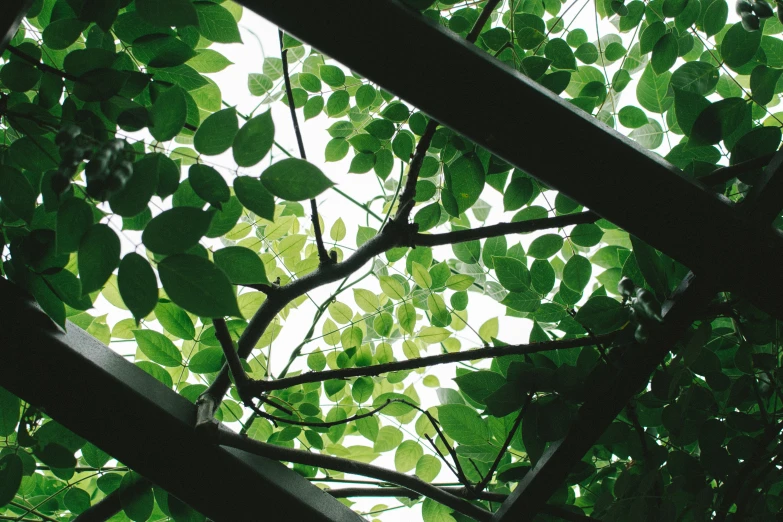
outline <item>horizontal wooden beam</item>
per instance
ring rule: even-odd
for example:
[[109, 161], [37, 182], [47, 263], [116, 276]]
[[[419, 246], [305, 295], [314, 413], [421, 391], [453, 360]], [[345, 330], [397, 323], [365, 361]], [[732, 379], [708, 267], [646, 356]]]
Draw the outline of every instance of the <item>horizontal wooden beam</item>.
[[230, 448], [222, 448], [194, 432], [196, 406], [120, 356], [72, 323], [67, 323], [67, 333], [58, 328], [35, 304], [33, 299], [7, 280], [0, 278], [0, 316], [3, 322], [0, 332], [0, 385], [24, 400], [41, 408], [51, 417], [216, 522], [243, 520], [300, 520], [330, 522], [362, 521], [361, 517], [283, 464]]
[[783, 285], [783, 272], [776, 266], [783, 255], [783, 240], [770, 226], [759, 226], [736, 212], [730, 201], [681, 176], [679, 169], [494, 58], [396, 0], [342, 0], [333, 3], [320, 0], [238, 0], [243, 5], [412, 104], [434, 118], [650, 244], [726, 290], [737, 291], [777, 318], [783, 318], [783, 300], [778, 298]]

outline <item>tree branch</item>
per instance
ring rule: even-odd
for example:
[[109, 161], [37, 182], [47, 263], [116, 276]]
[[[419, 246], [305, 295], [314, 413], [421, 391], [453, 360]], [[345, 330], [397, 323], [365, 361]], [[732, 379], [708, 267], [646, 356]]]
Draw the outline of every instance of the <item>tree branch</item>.
[[500, 357], [508, 355], [516, 355], [536, 353], [589, 346], [602, 342], [611, 342], [616, 335], [612, 333], [599, 336], [595, 338], [585, 337], [537, 343], [485, 348], [436, 355], [364, 367], [357, 367], [317, 372], [310, 372], [273, 381], [251, 381], [248, 385], [248, 390], [256, 395], [307, 383], [318, 382], [335, 379], [344, 379], [352, 377], [375, 376], [392, 372], [428, 367], [447, 363], [460, 362], [479, 359]]
[[[288, 64], [288, 50], [284, 48], [284, 34], [282, 30], [278, 31], [282, 62], [282, 67], [286, 93], [291, 116], [298, 145], [301, 159], [307, 160], [293, 97]], [[317, 208], [316, 199], [310, 198], [311, 216], [320, 264], [324, 265], [332, 262], [326, 249], [323, 240]]]
[[21, 59], [26, 61], [43, 72], [47, 72], [71, 81], [79, 82], [80, 78], [51, 66], [40, 61], [14, 46], [9, 44], [6, 49], [13, 55], [14, 55]]
[[490, 522], [492, 518], [492, 513], [463, 499], [419, 479], [419, 478], [372, 465], [337, 457], [282, 447], [254, 440], [237, 434], [222, 426], [218, 433], [219, 444], [235, 448], [278, 461], [291, 462], [338, 471], [349, 474], [366, 476], [393, 483], [409, 489], [434, 500], [458, 512], [481, 522]]
[[435, 246], [452, 244], [475, 240], [501, 236], [517, 233], [526, 233], [549, 228], [560, 228], [565, 226], [592, 223], [601, 218], [592, 211], [578, 213], [511, 223], [503, 223], [470, 229], [437, 234], [428, 234], [416, 233], [412, 238], [412, 246]]
[[[411, 162], [405, 187], [401, 196], [397, 212], [393, 220], [400, 222], [407, 222], [414, 204], [414, 199], [416, 192], [416, 187], [423, 162], [439, 124], [437, 121], [431, 119], [427, 124], [426, 128], [417, 145], [413, 158]], [[494, 10], [500, 2], [500, 0], [489, 0], [476, 21], [476, 22], [465, 39], [469, 42], [474, 44], [482, 29]]]

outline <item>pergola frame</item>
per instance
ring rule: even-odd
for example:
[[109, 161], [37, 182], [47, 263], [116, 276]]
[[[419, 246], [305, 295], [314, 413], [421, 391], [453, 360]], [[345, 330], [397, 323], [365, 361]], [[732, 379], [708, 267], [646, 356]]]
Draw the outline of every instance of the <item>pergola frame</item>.
[[[664, 326], [643, 350], [626, 350], [614, 375], [590, 393], [568, 435], [550, 447], [495, 515], [497, 521], [532, 520], [573, 467], [638, 391], [710, 299], [719, 289], [735, 291], [778, 319], [783, 317], [778, 295], [783, 286], [783, 274], [776, 265], [783, 256], [783, 237], [769, 225], [783, 207], [783, 155], [777, 154], [744, 204], [738, 206], [684, 176], [677, 168], [521, 75], [395, 0], [239, 0], [241, 4], [419, 108], [423, 112], [633, 234], [693, 270], [664, 307]], [[13, 284], [0, 280], [0, 312], [8, 323], [0, 333], [0, 384], [30, 403], [45, 406], [48, 414], [211, 518], [226, 519], [223, 493], [232, 495], [233, 519], [258, 518], [259, 510], [286, 499], [285, 517], [306, 520], [356, 520], [360, 517], [279, 463], [215, 446], [192, 432], [196, 408], [70, 323], [68, 333], [62, 333]], [[29, 2], [14, 0], [0, 19], [0, 51], [13, 34]], [[92, 414], [73, 407], [88, 397], [99, 401]], [[368, 19], [383, 20], [383, 24], [366, 24]], [[200, 455], [197, 465], [187, 455]], [[141, 440], [160, 447], [142, 447]], [[68, 385], [68, 397], [58, 391]]]

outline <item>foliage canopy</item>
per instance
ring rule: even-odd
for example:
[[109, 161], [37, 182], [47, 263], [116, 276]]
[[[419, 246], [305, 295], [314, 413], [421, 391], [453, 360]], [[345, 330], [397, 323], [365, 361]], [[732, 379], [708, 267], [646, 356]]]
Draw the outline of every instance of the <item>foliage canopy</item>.
[[[608, 377], [628, 350], [642, 350], [666, 320], [660, 308], [687, 275], [688, 268], [605, 220], [289, 35], [280, 35], [281, 55], [267, 55], [247, 86], [259, 105], [246, 115], [225, 101], [211, 75], [233, 65], [213, 44], [240, 44], [242, 7], [228, 0], [36, 0], [1, 59], [0, 74], [0, 230], [3, 240], [2, 275], [29, 291], [54, 322], [79, 326], [111, 347], [135, 343], [135, 365], [251, 440], [301, 450], [289, 465], [323, 487], [353, 479], [342, 470], [347, 459], [363, 465], [351, 468], [377, 480], [373, 460], [393, 469], [408, 492], [370, 510], [374, 516], [398, 506], [419, 506], [424, 522], [478, 519], [496, 508], [541, 458], [548, 446], [567, 435], [593, 385]], [[703, 182], [737, 203], [758, 180], [762, 168], [749, 168], [726, 180], [718, 167], [771, 156], [781, 144], [780, 94], [783, 90], [783, 26], [765, 1], [739, 3], [736, 24], [726, 0], [518, 0], [479, 2], [405, 0], [407, 4], [650, 150], [658, 150], [688, 178]], [[777, 321], [731, 293], [722, 293], [703, 309], [662, 363], [561, 485], [542, 521], [576, 514], [606, 520], [774, 520], [783, 507], [783, 477], [779, 468], [781, 373], [779, 327]], [[73, 520], [99, 501], [142, 480], [101, 450], [0, 387], [0, 516], [18, 520]], [[122, 498], [122, 509], [112, 520], [204, 520], [202, 516], [156, 486]], [[366, 215], [365, 224], [317, 212], [326, 191], [337, 191]], [[307, 160], [297, 119], [325, 121], [326, 149]], [[343, 180], [380, 187], [362, 202], [323, 172], [326, 161], [345, 165]], [[299, 154], [278, 143], [278, 135], [293, 119]], [[584, 8], [595, 11], [596, 28], [571, 26]], [[301, 338], [298, 346], [274, 343], [284, 329]], [[313, 313], [305, 326], [296, 311], [308, 306]], [[323, 287], [329, 297], [316, 303], [309, 294]], [[233, 158], [236, 168], [224, 168], [214, 157]], [[267, 364], [288, 358], [275, 375]], [[469, 315], [490, 317], [475, 325]], [[290, 115], [270, 108], [284, 104]]]

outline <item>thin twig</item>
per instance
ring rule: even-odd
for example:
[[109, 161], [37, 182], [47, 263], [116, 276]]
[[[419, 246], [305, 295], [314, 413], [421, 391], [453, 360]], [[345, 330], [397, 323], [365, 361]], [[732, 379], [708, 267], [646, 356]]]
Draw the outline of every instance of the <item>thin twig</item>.
[[[293, 97], [287, 58], [288, 51], [284, 46], [284, 34], [282, 30], [278, 30], [282, 62], [282, 67], [285, 86], [288, 103], [301, 158], [306, 161], [306, 155]], [[311, 216], [320, 263], [323, 265], [333, 262], [330, 258], [324, 244], [320, 224], [316, 200], [312, 197], [310, 200]]]

